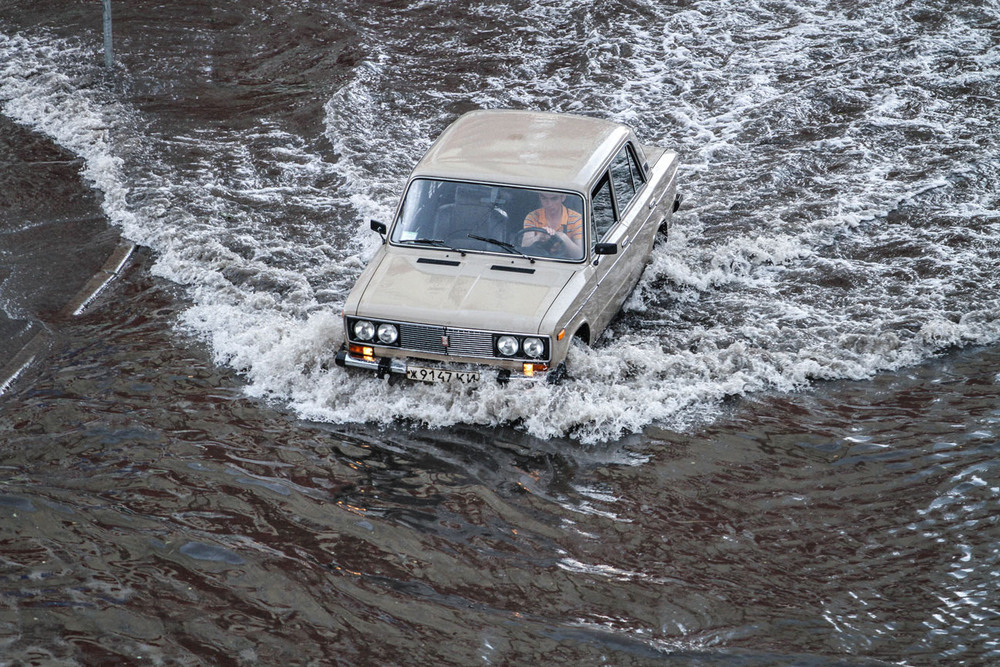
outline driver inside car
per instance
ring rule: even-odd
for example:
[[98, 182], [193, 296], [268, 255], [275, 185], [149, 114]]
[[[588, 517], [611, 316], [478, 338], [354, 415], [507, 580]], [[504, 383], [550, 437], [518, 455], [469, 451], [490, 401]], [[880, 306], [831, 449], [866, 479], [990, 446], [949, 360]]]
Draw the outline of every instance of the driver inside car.
[[528, 213], [523, 222], [523, 237], [520, 245], [532, 254], [579, 259], [583, 256], [583, 223], [581, 214], [565, 206], [566, 194], [539, 191], [538, 196], [541, 207]]

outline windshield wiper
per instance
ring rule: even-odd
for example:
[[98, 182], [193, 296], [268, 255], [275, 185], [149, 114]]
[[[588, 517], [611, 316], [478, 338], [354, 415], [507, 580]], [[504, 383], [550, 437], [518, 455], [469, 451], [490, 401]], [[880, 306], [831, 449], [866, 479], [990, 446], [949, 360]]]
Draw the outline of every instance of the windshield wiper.
[[466, 235], [470, 238], [484, 242], [493, 244], [509, 252], [510, 253], [518, 255], [532, 263], [534, 263], [535, 259], [518, 250], [513, 244], [494, 238], [485, 237], [473, 234]]
[[458, 253], [463, 257], [466, 255], [466, 251], [452, 246], [439, 239], [418, 238], [416, 239], [411, 239], [398, 242], [402, 243], [409, 244], [417, 244], [430, 245], [445, 248]]

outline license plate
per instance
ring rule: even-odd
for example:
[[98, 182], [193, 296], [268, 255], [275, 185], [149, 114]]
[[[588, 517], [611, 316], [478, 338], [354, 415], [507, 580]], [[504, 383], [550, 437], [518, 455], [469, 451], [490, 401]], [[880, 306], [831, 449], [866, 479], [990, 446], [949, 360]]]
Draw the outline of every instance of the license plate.
[[407, 379], [417, 381], [435, 383], [440, 382], [449, 382], [461, 384], [469, 384], [478, 383], [480, 379], [480, 373], [475, 371], [455, 371], [415, 366], [408, 366], [406, 373]]

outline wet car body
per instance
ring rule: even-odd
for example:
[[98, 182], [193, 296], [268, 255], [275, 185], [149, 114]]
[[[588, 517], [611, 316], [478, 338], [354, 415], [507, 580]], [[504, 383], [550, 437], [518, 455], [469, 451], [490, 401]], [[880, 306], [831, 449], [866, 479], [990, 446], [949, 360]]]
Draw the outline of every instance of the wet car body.
[[[677, 155], [658, 147], [641, 145], [627, 125], [576, 115], [501, 110], [468, 112], [447, 128], [415, 167], [390, 227], [372, 222], [385, 241], [356, 282], [344, 307], [345, 345], [336, 358], [339, 365], [424, 381], [476, 382], [491, 374], [500, 379], [562, 377], [567, 350], [575, 338], [589, 344], [598, 338], [636, 284], [649, 258], [658, 230], [666, 230], [677, 204]], [[562, 213], [541, 213], [545, 200], [562, 202]]]

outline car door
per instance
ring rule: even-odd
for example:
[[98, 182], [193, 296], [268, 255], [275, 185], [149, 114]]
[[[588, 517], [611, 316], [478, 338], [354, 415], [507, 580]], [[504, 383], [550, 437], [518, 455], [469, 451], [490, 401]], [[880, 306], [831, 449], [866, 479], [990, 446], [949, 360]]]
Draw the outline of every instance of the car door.
[[645, 172], [640, 168], [636, 152], [629, 142], [619, 150], [611, 166], [611, 175], [614, 188], [616, 205], [623, 232], [620, 242], [627, 266], [622, 267], [626, 275], [620, 300], [624, 301], [642, 273], [655, 230], [655, 226], [649, 224], [649, 209], [640, 203], [643, 198], [646, 179]]
[[[595, 294], [595, 335], [602, 330], [617, 312], [631, 289], [643, 266], [642, 243], [632, 243], [644, 220], [642, 208], [635, 205], [636, 195], [643, 185], [641, 172], [637, 167], [634, 151], [626, 144], [619, 150], [611, 164], [598, 181], [591, 193], [591, 249], [597, 283]], [[608, 255], [596, 255], [593, 250], [597, 243], [615, 244], [618, 252]]]

